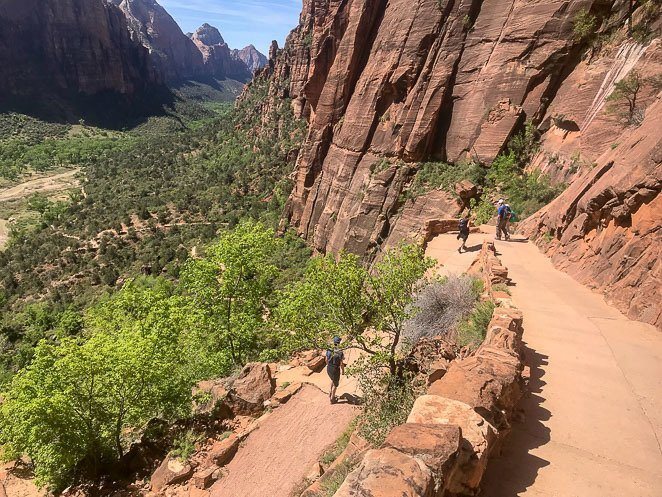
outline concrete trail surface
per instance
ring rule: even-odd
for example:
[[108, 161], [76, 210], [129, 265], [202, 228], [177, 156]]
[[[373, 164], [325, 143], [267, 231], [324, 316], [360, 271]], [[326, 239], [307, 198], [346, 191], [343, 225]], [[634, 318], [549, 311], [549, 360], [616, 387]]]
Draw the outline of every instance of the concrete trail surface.
[[286, 404], [274, 410], [255, 431], [250, 434], [233, 459], [226, 467], [227, 475], [221, 478], [211, 489], [211, 497], [288, 497], [292, 491], [310, 472], [313, 466], [326, 448], [336, 441], [358, 413], [357, 408], [347, 403], [341, 403], [330, 405], [326, 394], [313, 385], [304, 384], [301, 390]]
[[[511, 497], [523, 495], [537, 497], [662, 497], [662, 332], [650, 325], [631, 320], [604, 302], [603, 298], [556, 269], [534, 244], [522, 239], [509, 242], [496, 241], [496, 248], [513, 281], [511, 289], [514, 302], [524, 312], [524, 337], [527, 364], [531, 367], [530, 394], [521, 401], [526, 420], [515, 424], [500, 456], [490, 460], [481, 497]], [[467, 268], [476, 252], [459, 255], [454, 235], [442, 235], [430, 242], [427, 253], [457, 269]], [[468, 246], [475, 247], [491, 235], [470, 235]]]

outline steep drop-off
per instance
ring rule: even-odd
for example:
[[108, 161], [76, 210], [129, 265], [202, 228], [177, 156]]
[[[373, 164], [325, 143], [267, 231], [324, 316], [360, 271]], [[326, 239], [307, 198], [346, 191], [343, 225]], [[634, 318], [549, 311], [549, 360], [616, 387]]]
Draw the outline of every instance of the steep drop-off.
[[[289, 87], [285, 95], [270, 95], [291, 98], [294, 112], [309, 119], [308, 136], [298, 157], [294, 188], [283, 217], [321, 252], [346, 250], [369, 255], [400, 240], [424, 237], [427, 221], [457, 216], [463, 207], [454, 194], [439, 190], [413, 198], [402, 196], [423, 160], [442, 160], [457, 164], [473, 160], [488, 166], [528, 119], [542, 134], [540, 151], [530, 167], [545, 171], [556, 182], [566, 182], [590, 173], [592, 162], [632, 132], [607, 112], [606, 100], [617, 82], [634, 68], [645, 74], [659, 74], [659, 37], [635, 42], [626, 33], [628, 2], [600, 0], [561, 0], [544, 2], [532, 0], [475, 0], [466, 2], [427, 0], [305, 1], [299, 25], [290, 35], [284, 48], [275, 52], [268, 70], [274, 88]], [[652, 86], [643, 89], [638, 103], [643, 113], [659, 97]], [[634, 158], [626, 154], [624, 167], [631, 170], [633, 184], [638, 184], [648, 170], [632, 167]], [[646, 287], [654, 276], [637, 266], [633, 277]], [[582, 34], [575, 27], [583, 16], [594, 20], [593, 28]], [[623, 275], [608, 273], [596, 288], [605, 289]], [[623, 181], [612, 170], [603, 177], [610, 187]], [[651, 203], [661, 189], [658, 182], [644, 203]], [[652, 319], [637, 307], [630, 315], [648, 320]], [[659, 128], [659, 118], [653, 111], [649, 119]], [[610, 265], [619, 266], [613, 255], [607, 257]], [[655, 134], [649, 146], [660, 144]]]

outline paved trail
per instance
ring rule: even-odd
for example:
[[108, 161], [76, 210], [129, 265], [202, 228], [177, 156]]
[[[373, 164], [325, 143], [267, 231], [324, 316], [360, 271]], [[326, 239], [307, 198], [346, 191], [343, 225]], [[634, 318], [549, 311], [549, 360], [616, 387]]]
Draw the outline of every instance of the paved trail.
[[338, 438], [358, 413], [358, 408], [346, 403], [329, 405], [327, 395], [316, 387], [311, 385], [304, 385], [301, 391], [283, 406], [276, 409], [247, 439], [234, 458], [227, 466], [228, 474], [217, 482], [211, 489], [211, 497], [287, 497], [309, 472], [324, 450]]
[[[522, 401], [527, 421], [515, 425], [501, 457], [491, 460], [483, 487], [482, 497], [511, 497], [522, 495], [537, 497], [662, 497], [662, 333], [649, 325], [630, 320], [604, 302], [601, 296], [592, 292], [566, 274], [556, 270], [534, 244], [521, 241], [497, 242], [496, 247], [516, 286], [512, 288], [513, 299], [525, 314], [524, 335], [527, 358], [532, 370], [531, 395]], [[431, 242], [427, 252], [461, 271], [469, 265], [476, 253], [456, 254], [457, 243], [453, 235], [441, 235]], [[490, 235], [471, 235], [469, 245], [476, 245]]]

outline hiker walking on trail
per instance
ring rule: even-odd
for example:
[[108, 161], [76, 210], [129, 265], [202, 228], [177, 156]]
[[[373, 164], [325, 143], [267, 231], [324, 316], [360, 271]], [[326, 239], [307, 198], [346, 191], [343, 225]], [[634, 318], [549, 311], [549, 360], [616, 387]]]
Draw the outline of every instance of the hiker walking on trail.
[[331, 404], [334, 404], [337, 400], [336, 395], [336, 391], [339, 384], [341, 374], [343, 374], [345, 365], [344, 360], [344, 353], [340, 348], [341, 338], [336, 335], [333, 339], [333, 348], [326, 351], [327, 372], [331, 380], [331, 385], [329, 393], [329, 399]]
[[469, 234], [469, 216], [465, 216], [459, 220], [458, 227], [459, 233], [457, 237], [458, 240], [462, 240], [462, 245], [457, 249], [460, 254], [463, 250], [467, 250], [466, 244]]
[[502, 198], [498, 202], [497, 216], [496, 239], [501, 241], [502, 233], [506, 241], [510, 240], [510, 235], [508, 231], [508, 224], [510, 217], [511, 212], [509, 207]]

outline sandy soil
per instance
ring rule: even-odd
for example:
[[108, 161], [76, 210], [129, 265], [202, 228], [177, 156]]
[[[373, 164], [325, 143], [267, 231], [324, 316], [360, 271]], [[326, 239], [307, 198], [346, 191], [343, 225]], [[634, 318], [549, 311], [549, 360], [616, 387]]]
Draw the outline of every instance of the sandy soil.
[[52, 175], [40, 177], [28, 180], [18, 185], [0, 190], [0, 202], [2, 202], [19, 199], [35, 193], [46, 193], [58, 191], [74, 187], [78, 184], [78, 180], [74, 177], [80, 172], [80, 169], [74, 169]]
[[[483, 485], [482, 497], [620, 497], [625, 496], [662, 497], [662, 394], [662, 334], [652, 326], [629, 319], [605, 303], [603, 298], [556, 269], [534, 244], [519, 239], [511, 242], [496, 242], [497, 249], [515, 284], [511, 289], [514, 302], [524, 313], [524, 335], [526, 359], [531, 368], [531, 395], [522, 400], [525, 422], [515, 424], [501, 456], [491, 461]], [[441, 235], [431, 242], [428, 253], [459, 267], [474, 257], [475, 253], [460, 256], [456, 251], [457, 243], [453, 235]], [[477, 245], [492, 235], [471, 235], [468, 246]]]
[[287, 497], [291, 492], [310, 472], [311, 468], [327, 447], [339, 437], [358, 413], [358, 408], [347, 403], [329, 404], [327, 395], [313, 385], [304, 385], [301, 390], [285, 405], [276, 409], [260, 426], [257, 430], [251, 433], [227, 468], [228, 473], [211, 488], [211, 497]]

